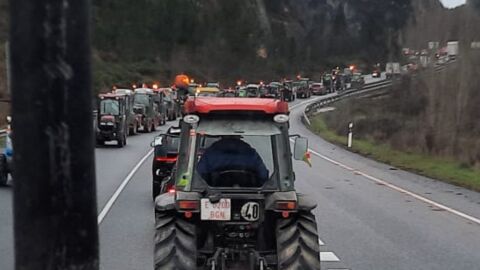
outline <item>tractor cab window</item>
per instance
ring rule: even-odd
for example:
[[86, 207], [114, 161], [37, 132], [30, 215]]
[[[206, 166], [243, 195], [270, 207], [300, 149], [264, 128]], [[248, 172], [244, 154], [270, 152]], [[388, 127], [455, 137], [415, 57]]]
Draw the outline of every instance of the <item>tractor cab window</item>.
[[274, 142], [280, 131], [275, 126], [270, 123], [258, 121], [250, 121], [246, 120], [240, 121], [207, 121], [201, 123], [198, 129], [198, 134], [197, 138], [198, 144], [196, 152], [196, 175], [212, 187], [260, 187], [270, 180], [276, 169], [274, 155]]
[[101, 101], [100, 106], [100, 114], [103, 115], [119, 115], [120, 111], [120, 109], [119, 102], [116, 100], [109, 99], [105, 99]]
[[149, 106], [150, 102], [149, 100], [149, 96], [145, 94], [136, 94], [134, 100], [135, 104], [141, 104], [147, 106]]

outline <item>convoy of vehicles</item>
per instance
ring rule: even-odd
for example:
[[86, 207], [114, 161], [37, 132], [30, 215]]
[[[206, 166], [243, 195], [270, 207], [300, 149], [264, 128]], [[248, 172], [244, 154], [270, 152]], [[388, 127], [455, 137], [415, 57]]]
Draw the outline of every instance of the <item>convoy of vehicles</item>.
[[[206, 98], [187, 99], [185, 106], [185, 115], [180, 124], [180, 144], [177, 164], [172, 177], [174, 185], [168, 192], [161, 192], [155, 201], [156, 230], [154, 260], [156, 269], [223, 269], [235, 263], [245, 263], [244, 269], [301, 269], [320, 269], [319, 245], [315, 218], [311, 211], [316, 207], [315, 203], [305, 195], [297, 193], [295, 189], [292, 160], [288, 157], [292, 155], [296, 160], [302, 160], [307, 150], [307, 143], [306, 139], [288, 134], [289, 111], [287, 102], [268, 99]], [[227, 139], [250, 145], [257, 152], [267, 171], [265, 180], [251, 168], [234, 166], [218, 168], [207, 174], [200, 174], [199, 165], [209, 154], [209, 148]], [[292, 154], [289, 141], [295, 137], [295, 148]], [[246, 113], [256, 116], [245, 119]], [[205, 147], [206, 141], [216, 142]]]
[[4, 143], [6, 144], [2, 147], [4, 147], [0, 153], [0, 186], [4, 186], [6, 185], [8, 181], [9, 175], [12, 175], [13, 171], [13, 149], [12, 140], [11, 121], [11, 117], [9, 116], [8, 115], [7, 120], [8, 126], [6, 130], [6, 135]]

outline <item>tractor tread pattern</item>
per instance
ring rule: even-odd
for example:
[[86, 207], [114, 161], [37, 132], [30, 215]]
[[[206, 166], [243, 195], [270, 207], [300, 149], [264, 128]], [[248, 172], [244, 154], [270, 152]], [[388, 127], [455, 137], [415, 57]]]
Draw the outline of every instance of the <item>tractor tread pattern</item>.
[[276, 226], [277, 244], [278, 266], [278, 270], [320, 270], [319, 242], [318, 241], [317, 226], [314, 215], [308, 212], [301, 212], [289, 218], [278, 220]]
[[196, 269], [196, 234], [195, 225], [178, 217], [174, 213], [168, 212], [163, 213], [156, 213], [156, 222], [155, 245], [154, 258], [155, 270], [187, 270]]

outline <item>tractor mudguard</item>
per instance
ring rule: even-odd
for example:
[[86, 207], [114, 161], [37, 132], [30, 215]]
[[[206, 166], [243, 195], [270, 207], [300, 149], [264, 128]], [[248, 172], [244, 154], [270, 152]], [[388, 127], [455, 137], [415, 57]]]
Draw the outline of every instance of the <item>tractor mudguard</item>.
[[317, 206], [317, 204], [311, 195], [298, 193], [297, 196], [298, 202], [298, 210], [305, 211], [310, 211], [316, 208]]
[[164, 193], [156, 197], [155, 202], [155, 207], [156, 211], [161, 211], [159, 212], [167, 211], [175, 209], [175, 194], [171, 193], [167, 192], [169, 193]]

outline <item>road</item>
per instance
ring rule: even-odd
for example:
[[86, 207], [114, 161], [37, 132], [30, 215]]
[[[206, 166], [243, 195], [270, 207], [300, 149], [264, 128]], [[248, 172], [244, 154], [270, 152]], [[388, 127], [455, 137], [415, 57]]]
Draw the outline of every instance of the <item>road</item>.
[[[301, 134], [309, 138], [313, 165], [312, 169], [300, 162], [295, 162], [298, 189], [303, 192], [313, 194], [319, 205], [315, 212], [319, 226], [322, 256], [322, 269], [348, 269], [365, 270], [388, 269], [478, 269], [480, 264], [480, 224], [466, 218], [480, 218], [480, 194], [392, 168], [348, 152], [326, 142], [306, 129], [299, 120], [305, 106], [310, 102], [321, 97], [316, 97], [309, 100], [297, 100], [291, 107], [291, 132]], [[102, 220], [99, 226], [100, 236], [101, 270], [143, 270], [153, 268], [153, 237], [154, 231], [153, 204], [151, 200], [151, 156], [147, 156], [150, 150], [149, 145], [153, 138], [153, 133], [129, 137], [127, 147], [123, 149], [108, 147], [96, 149], [97, 185], [98, 211]], [[13, 253], [11, 195], [11, 188], [0, 188], [0, 270], [13, 270]], [[139, 163], [146, 156], [146, 162]], [[117, 193], [123, 184], [124, 189]], [[371, 78], [367, 78], [367, 82], [372, 82]]]

